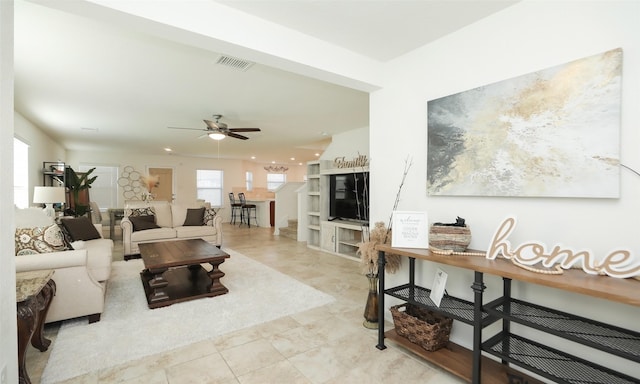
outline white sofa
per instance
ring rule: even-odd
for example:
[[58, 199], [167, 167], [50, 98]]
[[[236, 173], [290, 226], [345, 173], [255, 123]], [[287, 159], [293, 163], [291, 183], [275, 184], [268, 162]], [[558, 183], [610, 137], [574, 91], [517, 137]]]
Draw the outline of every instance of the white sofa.
[[[113, 241], [109, 239], [100, 238], [86, 241], [78, 241], [71, 243], [74, 249], [54, 252], [29, 254], [16, 256], [16, 272], [52, 269], [54, 273], [52, 278], [56, 285], [56, 292], [49, 309], [45, 322], [49, 323], [88, 315], [89, 323], [99, 321], [100, 316], [104, 309], [104, 303], [108, 280], [111, 272]], [[34, 217], [34, 213], [42, 209], [28, 210], [16, 210], [16, 228], [27, 228], [45, 225], [41, 218], [36, 218], [36, 222], [30, 223], [26, 216]], [[102, 229], [100, 224], [94, 224], [101, 237]], [[50, 218], [46, 218], [49, 226], [54, 223]]]
[[[129, 202], [125, 208], [124, 216], [120, 224], [122, 231], [124, 253], [125, 259], [129, 259], [132, 255], [140, 254], [138, 244], [150, 242], [189, 239], [201, 238], [210, 243], [219, 247], [222, 243], [222, 216], [216, 215], [203, 225], [184, 225], [188, 209], [197, 209], [202, 207], [200, 203], [186, 204], [170, 203], [163, 201], [153, 201], [151, 202]], [[134, 230], [134, 226], [129, 218], [133, 210], [143, 210], [147, 208], [152, 208], [155, 221], [158, 228], [139, 230]]]

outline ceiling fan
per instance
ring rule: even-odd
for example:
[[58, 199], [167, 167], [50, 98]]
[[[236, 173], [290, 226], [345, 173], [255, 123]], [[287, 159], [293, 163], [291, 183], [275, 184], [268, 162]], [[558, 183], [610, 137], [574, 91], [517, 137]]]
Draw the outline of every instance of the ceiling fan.
[[206, 125], [206, 129], [173, 127], [169, 127], [167, 128], [174, 129], [197, 130], [207, 132], [200, 137], [205, 137], [207, 136], [214, 140], [221, 140], [228, 136], [231, 137], [247, 141], [248, 137], [235, 133], [238, 132], [257, 132], [261, 131], [260, 128], [228, 128], [227, 124], [219, 121], [219, 119], [223, 116], [219, 114], [217, 115], [212, 115], [216, 122], [209, 120], [203, 120]]

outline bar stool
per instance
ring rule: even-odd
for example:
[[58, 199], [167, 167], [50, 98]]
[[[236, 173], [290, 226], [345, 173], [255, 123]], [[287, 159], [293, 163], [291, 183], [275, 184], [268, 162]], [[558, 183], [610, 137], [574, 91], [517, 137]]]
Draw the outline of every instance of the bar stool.
[[230, 204], [231, 208], [231, 218], [230, 220], [231, 224], [235, 224], [236, 218], [236, 214], [240, 212], [241, 222], [242, 220], [242, 205], [240, 202], [236, 202], [233, 192], [230, 192], [229, 195]]
[[[254, 204], [247, 204], [244, 193], [240, 192], [242, 193], [238, 193], [239, 199], [242, 207], [241, 216], [241, 221], [240, 226], [244, 221], [245, 216], [246, 218], [246, 222], [250, 228], [251, 213], [253, 210], [253, 217], [257, 226], [259, 226], [257, 220], [257, 206]], [[246, 216], [244, 215], [246, 211]]]

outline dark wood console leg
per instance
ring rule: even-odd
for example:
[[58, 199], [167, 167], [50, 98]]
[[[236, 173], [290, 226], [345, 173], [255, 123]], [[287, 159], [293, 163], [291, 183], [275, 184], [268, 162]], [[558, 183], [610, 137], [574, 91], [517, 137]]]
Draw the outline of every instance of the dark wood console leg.
[[35, 329], [38, 306], [37, 300], [34, 298], [19, 303], [17, 307], [17, 318], [18, 340], [18, 362], [19, 384], [30, 384], [31, 382], [26, 369], [26, 353], [29, 342]]
[[212, 270], [208, 274], [211, 279], [211, 285], [209, 288], [209, 292], [214, 294], [214, 296], [220, 295], [228, 293], [228, 289], [219, 281], [226, 274], [219, 269], [219, 265], [223, 263], [226, 259], [221, 259], [208, 263], [212, 266]]
[[43, 288], [37, 297], [38, 312], [36, 314], [36, 322], [34, 332], [31, 339], [32, 346], [42, 352], [47, 350], [51, 343], [49, 339], [44, 338], [43, 329], [47, 314], [54, 295], [56, 291], [56, 286], [54, 280], [49, 280], [47, 284]]

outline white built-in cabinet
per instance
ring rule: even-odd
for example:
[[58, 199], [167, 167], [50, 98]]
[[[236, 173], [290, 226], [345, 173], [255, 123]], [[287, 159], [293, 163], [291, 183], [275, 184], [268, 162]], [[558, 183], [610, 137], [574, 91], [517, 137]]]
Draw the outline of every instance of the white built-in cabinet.
[[321, 229], [320, 225], [321, 219], [321, 186], [320, 165], [320, 161], [307, 162], [307, 246], [320, 249], [321, 233]]
[[361, 242], [363, 230], [362, 225], [357, 223], [339, 220], [328, 221], [329, 201], [328, 187], [329, 181], [329, 175], [368, 171], [368, 168], [347, 168], [341, 169], [331, 168], [332, 161], [313, 161], [307, 163], [307, 181], [308, 185], [307, 192], [307, 247], [331, 253], [358, 261], [357, 250], [357, 244]]
[[359, 259], [359, 256], [355, 254], [358, 248], [358, 243], [362, 242], [362, 235], [363, 231], [361, 225], [349, 222], [335, 220], [337, 221], [323, 221], [321, 224], [321, 250], [333, 253], [350, 258]]

